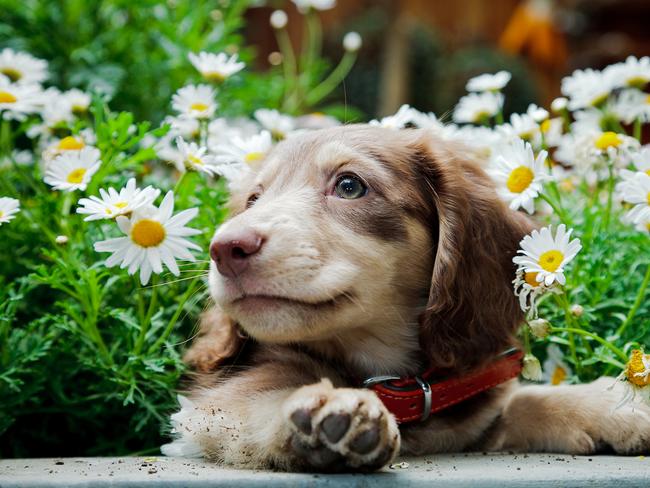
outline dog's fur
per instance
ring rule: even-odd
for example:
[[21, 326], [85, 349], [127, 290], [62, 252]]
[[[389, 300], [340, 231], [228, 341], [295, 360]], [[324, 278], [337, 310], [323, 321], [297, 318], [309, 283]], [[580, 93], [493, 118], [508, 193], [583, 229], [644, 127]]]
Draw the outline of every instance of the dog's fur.
[[[520, 239], [532, 229], [531, 221], [502, 204], [485, 172], [471, 160], [468, 150], [417, 130], [399, 131], [362, 126], [347, 126], [295, 136], [279, 144], [250, 178], [233, 191], [230, 219], [218, 229], [215, 238], [246, 228], [255, 230], [265, 240], [262, 249], [250, 258], [250, 267], [235, 278], [221, 276], [212, 262], [209, 287], [216, 306], [204, 315], [201, 333], [185, 356], [199, 373], [184, 409], [174, 417], [179, 438], [165, 450], [170, 453], [193, 453], [233, 465], [290, 469], [376, 469], [388, 463], [397, 453], [417, 454], [469, 450], [551, 451], [584, 454], [607, 448], [620, 454], [650, 451], [650, 409], [632, 404], [614, 409], [623, 394], [610, 378], [586, 385], [520, 387], [515, 379], [433, 416], [425, 422], [399, 426], [373, 392], [358, 387], [360, 379], [379, 374], [414, 375], [431, 366], [455, 375], [482, 366], [516, 342], [515, 333], [523, 318], [512, 291], [513, 261]], [[352, 201], [337, 197], [332, 189], [340, 174], [355, 174], [369, 186], [368, 194]]]

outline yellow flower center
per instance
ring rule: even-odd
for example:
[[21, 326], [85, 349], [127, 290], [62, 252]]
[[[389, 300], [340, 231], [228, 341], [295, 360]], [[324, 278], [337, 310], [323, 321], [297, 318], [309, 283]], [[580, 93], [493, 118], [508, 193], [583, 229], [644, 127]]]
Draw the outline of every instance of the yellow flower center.
[[214, 71], [210, 72], [207, 72], [203, 73], [204, 76], [207, 80], [218, 83], [225, 81], [226, 77], [221, 73], [219, 72]]
[[650, 176], [650, 169], [649, 169], [644, 172], [649, 176]]
[[128, 202], [127, 202], [121, 201], [123, 202], [118, 202], [114, 204], [114, 206], [120, 209], [121, 209], [125, 208], [128, 204]]
[[548, 132], [551, 126], [551, 120], [549, 119], [545, 119], [540, 125], [540, 130], [545, 133]]
[[197, 165], [201, 166], [204, 164], [202, 160], [195, 156], [191, 155], [186, 159], [193, 165]]
[[252, 153], [248, 153], [245, 157], [245, 162], [250, 163], [258, 161], [263, 158], [263, 153], [261, 152], [250, 152]]
[[85, 174], [86, 174], [86, 168], [77, 168], [70, 172], [67, 177], [67, 182], [73, 184], [78, 184], [82, 182]]
[[486, 111], [480, 111], [475, 114], [473, 123], [478, 123], [486, 120], [490, 118], [490, 113]]
[[190, 107], [191, 110], [198, 111], [202, 112], [208, 109], [208, 107], [206, 104], [198, 102], [191, 104]]
[[591, 105], [595, 107], [599, 106], [600, 105], [606, 101], [609, 95], [608, 93], [605, 93], [595, 98], [591, 101]]
[[533, 132], [531, 131], [526, 131], [521, 133], [520, 132], [519, 137], [523, 140], [528, 142], [532, 141], [533, 137]]
[[536, 279], [536, 278], [538, 274], [537, 272], [525, 272], [524, 277], [525, 282], [534, 288], [540, 285], [540, 284]]
[[622, 140], [618, 134], [614, 132], [609, 131], [603, 133], [594, 143], [596, 147], [601, 150], [605, 150], [611, 147], [618, 147], [622, 142]]
[[157, 221], [149, 219], [141, 219], [134, 224], [131, 230], [131, 238], [133, 242], [142, 247], [153, 247], [157, 246], [164, 241], [166, 234], [164, 227]]
[[2, 68], [0, 72], [1, 73], [7, 77], [13, 82], [15, 82], [21, 79], [23, 74], [19, 71], [13, 68]]
[[650, 106], [650, 94], [648, 95], [647, 95], [645, 100], [646, 104], [649, 104]]
[[57, 146], [57, 149], [62, 150], [81, 150], [85, 145], [84, 141], [80, 138], [76, 138], [72, 136], [68, 136], [62, 139], [61, 139]]
[[0, 217], [1, 219], [4, 215], [4, 213], [1, 209], [0, 211]]
[[534, 178], [534, 174], [531, 169], [525, 166], [521, 166], [514, 169], [510, 174], [506, 183], [507, 189], [513, 193], [521, 193], [529, 187]]
[[561, 264], [564, 259], [563, 253], [557, 250], [551, 250], [547, 251], [540, 255], [539, 262], [540, 266], [545, 270], [549, 272], [555, 272]]
[[627, 81], [628, 86], [635, 87], [640, 89], [644, 87], [648, 81], [648, 79], [642, 76], [638, 76], [630, 78]]
[[73, 105], [72, 108], [72, 112], [75, 114], [79, 115], [85, 113], [87, 110], [87, 106], [77, 105]]
[[14, 103], [18, 100], [17, 99], [14, 95], [8, 92], [4, 91], [0, 91], [0, 103]]
[[637, 386], [641, 387], [650, 385], [650, 372], [643, 360], [645, 358], [647, 364], [650, 359], [650, 355], [644, 355], [641, 350], [633, 350], [627, 365], [625, 373], [627, 380]]
[[650, 192], [648, 192], [647, 197], [646, 197], [648, 205], [650, 206]]
[[559, 186], [562, 190], [566, 192], [570, 192], [574, 191], [575, 187], [575, 186], [571, 178], [565, 178], [559, 182]]
[[551, 376], [550, 383], [553, 385], [558, 385], [564, 381], [566, 379], [567, 375], [567, 371], [563, 368], [561, 366], [557, 365], [554, 370]]

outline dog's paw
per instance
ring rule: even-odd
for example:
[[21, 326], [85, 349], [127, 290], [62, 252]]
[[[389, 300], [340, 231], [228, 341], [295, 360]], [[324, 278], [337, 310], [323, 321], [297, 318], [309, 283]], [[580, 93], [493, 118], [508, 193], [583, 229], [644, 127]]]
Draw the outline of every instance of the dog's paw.
[[334, 388], [328, 380], [323, 380], [319, 383], [303, 387], [291, 395], [284, 404], [283, 413], [290, 430], [290, 448], [296, 455], [310, 466], [320, 470], [332, 471], [351, 470], [376, 470], [390, 462], [399, 451], [400, 437], [396, 421], [372, 391], [360, 389]]

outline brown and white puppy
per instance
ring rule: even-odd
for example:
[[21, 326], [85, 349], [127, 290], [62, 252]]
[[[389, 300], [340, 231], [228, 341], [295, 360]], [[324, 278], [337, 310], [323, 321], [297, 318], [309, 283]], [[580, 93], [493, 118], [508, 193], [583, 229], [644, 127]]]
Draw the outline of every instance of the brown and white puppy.
[[187, 353], [186, 360], [201, 372], [182, 410], [173, 416], [179, 438], [163, 450], [169, 454], [202, 455], [231, 465], [288, 469], [378, 469], [400, 453], [417, 454], [475, 449], [592, 453], [606, 447], [623, 454], [650, 451], [650, 411], [644, 406], [614, 408], [622, 394], [605, 380], [588, 385], [519, 387], [514, 379], [421, 422], [399, 426], [374, 393], [358, 387], [361, 379], [380, 374], [413, 375], [433, 366], [457, 375], [489, 362], [513, 344], [522, 315], [512, 291], [513, 258], [522, 237], [532, 229], [529, 220], [502, 204], [486, 174], [468, 158], [466, 150], [418, 130], [397, 131], [363, 126], [347, 126], [300, 135], [280, 143], [255, 174], [232, 195], [230, 219], [217, 230], [211, 246], [210, 294], [217, 305], [203, 317], [202, 334]]

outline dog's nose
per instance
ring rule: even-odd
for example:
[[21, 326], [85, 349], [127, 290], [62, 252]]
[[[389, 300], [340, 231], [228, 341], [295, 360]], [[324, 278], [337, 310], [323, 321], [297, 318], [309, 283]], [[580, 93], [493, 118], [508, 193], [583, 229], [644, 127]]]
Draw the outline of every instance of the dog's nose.
[[227, 232], [213, 240], [210, 247], [210, 253], [211, 257], [216, 264], [219, 273], [227, 277], [233, 278], [241, 274], [249, 265], [250, 257], [260, 251], [263, 241], [261, 236], [251, 229], [244, 229], [233, 232]]

